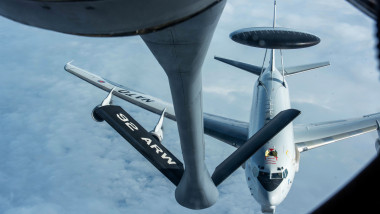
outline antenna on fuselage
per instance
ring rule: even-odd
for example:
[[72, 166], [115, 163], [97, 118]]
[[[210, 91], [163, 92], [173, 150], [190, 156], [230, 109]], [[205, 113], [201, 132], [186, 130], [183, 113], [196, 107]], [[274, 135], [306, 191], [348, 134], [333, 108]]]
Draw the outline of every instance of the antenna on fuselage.
[[[285, 88], [285, 71], [284, 67], [283, 58], [282, 49], [280, 49], [281, 62], [282, 72], [283, 84]], [[277, 5], [276, 0], [274, 0], [274, 7], [273, 24], [273, 29], [275, 29], [276, 23], [276, 11], [277, 13], [276, 9]], [[273, 48], [273, 56], [271, 57], [273, 57], [272, 61], [273, 59], [272, 66], [272, 73], [275, 68], [274, 62], [275, 60], [275, 52]]]
[[[275, 64], [275, 49], [272, 49], [271, 54], [271, 63], [270, 61], [271, 67], [271, 72], [272, 72], [276, 69]], [[276, 0], [274, 0], [274, 4], [273, 19], [273, 30], [275, 29], [276, 23]]]

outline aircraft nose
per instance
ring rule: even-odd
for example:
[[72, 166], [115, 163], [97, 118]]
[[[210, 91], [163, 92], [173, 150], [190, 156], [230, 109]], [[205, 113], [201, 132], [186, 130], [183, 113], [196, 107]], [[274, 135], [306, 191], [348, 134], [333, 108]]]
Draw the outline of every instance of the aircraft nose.
[[276, 194], [274, 194], [271, 192], [264, 191], [266, 192], [262, 195], [263, 197], [261, 203], [261, 205], [262, 213], [269, 214], [269, 213], [271, 214], [275, 213], [275, 209], [277, 205], [279, 205], [281, 201], [278, 200], [278, 197], [276, 197]]
[[275, 206], [279, 205], [282, 201], [281, 194], [280, 194], [273, 192], [269, 192], [265, 191], [264, 197], [264, 201], [267, 202], [264, 204], [271, 206]]

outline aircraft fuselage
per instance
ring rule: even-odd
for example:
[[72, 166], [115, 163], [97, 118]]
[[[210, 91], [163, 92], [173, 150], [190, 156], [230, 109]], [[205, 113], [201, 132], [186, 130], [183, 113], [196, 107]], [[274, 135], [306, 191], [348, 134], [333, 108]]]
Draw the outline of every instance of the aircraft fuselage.
[[[293, 125], [291, 123], [271, 140], [267, 143], [246, 162], [245, 168], [246, 178], [251, 194], [262, 207], [262, 212], [274, 212], [276, 206], [282, 202], [288, 193], [293, 182], [295, 173], [298, 169], [298, 164], [296, 160], [297, 151], [294, 143], [293, 130]], [[288, 86], [282, 75], [274, 66], [269, 66], [261, 75], [258, 79], [254, 87], [254, 92], [250, 118], [249, 137], [250, 137], [263, 127], [266, 123], [280, 112], [290, 108], [290, 104]]]

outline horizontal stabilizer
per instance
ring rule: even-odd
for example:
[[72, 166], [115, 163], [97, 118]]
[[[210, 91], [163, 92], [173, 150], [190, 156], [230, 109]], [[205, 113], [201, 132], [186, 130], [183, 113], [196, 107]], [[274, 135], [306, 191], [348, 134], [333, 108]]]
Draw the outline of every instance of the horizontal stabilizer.
[[[285, 76], [288, 76], [302, 72], [314, 69], [323, 67], [331, 65], [330, 64], [330, 62], [319, 62], [321, 63], [316, 63], [304, 65], [297, 66], [287, 67], [284, 68], [285, 72]], [[283, 69], [277, 69], [281, 71]]]
[[234, 152], [216, 168], [212, 176], [213, 183], [217, 186], [221, 183], [237, 169], [265, 144], [269, 141], [275, 136], [291, 122], [300, 114], [300, 111], [293, 109], [289, 109], [283, 111], [278, 114], [271, 120], [245, 143]]
[[251, 73], [259, 76], [261, 74], [262, 68], [257, 66], [244, 63], [237, 61], [232, 60], [219, 57], [216, 56], [213, 58], [217, 60], [233, 66], [238, 68], [242, 69]]
[[182, 163], [168, 150], [159, 142], [136, 121], [125, 111], [119, 106], [110, 105], [102, 106], [95, 109], [96, 114], [103, 119], [113, 128], [124, 138], [138, 151], [148, 160], [163, 174], [175, 185], [177, 186], [181, 179], [184, 172], [184, 168]]

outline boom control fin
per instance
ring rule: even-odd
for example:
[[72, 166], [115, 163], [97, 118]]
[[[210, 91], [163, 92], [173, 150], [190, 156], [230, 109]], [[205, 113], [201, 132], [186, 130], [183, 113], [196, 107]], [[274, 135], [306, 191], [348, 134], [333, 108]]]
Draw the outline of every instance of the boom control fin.
[[112, 88], [112, 89], [106, 98], [102, 101], [101, 106], [111, 105], [112, 103], [112, 95], [115, 88]]
[[165, 114], [166, 108], [162, 111], [159, 121], [158, 120], [157, 124], [154, 129], [150, 132], [153, 136], [154, 137], [160, 142], [162, 142], [163, 138], [163, 121]]
[[107, 96], [102, 102], [102, 103], [96, 106], [93, 110], [91, 114], [92, 118], [97, 122], [103, 122], [104, 120], [103, 118], [98, 115], [97, 116], [96, 109], [103, 106], [111, 105], [112, 103], [112, 95], [115, 88], [112, 88], [112, 89]]

